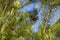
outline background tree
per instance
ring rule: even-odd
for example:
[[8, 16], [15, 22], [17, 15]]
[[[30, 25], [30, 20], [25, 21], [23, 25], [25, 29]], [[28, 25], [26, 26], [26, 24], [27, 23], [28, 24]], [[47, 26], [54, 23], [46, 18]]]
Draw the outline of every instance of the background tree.
[[[49, 17], [51, 13], [51, 10], [57, 6], [59, 6], [60, 3], [59, 2], [60, 2], [59, 0], [57, 0], [57, 3], [56, 0], [40, 0], [42, 4], [46, 7], [47, 6], [47, 8], [45, 9], [45, 10], [43, 9], [44, 11], [43, 11], [43, 15], [42, 16], [44, 17], [44, 22], [42, 22], [42, 25], [40, 26], [40, 29], [38, 30], [38, 32], [35, 33], [33, 33], [34, 35], [33, 37], [34, 37], [33, 39], [36, 40], [38, 39], [38, 40], [59, 40], [59, 38], [57, 39], [56, 35], [58, 34], [54, 35], [55, 31], [53, 31], [54, 30], [54, 27], [57, 25], [59, 26], [60, 23], [58, 24], [59, 23], [55, 24], [55, 26], [52, 25], [52, 27], [51, 27], [51, 25], [48, 25]], [[48, 10], [46, 11], [46, 9]], [[35, 37], [36, 35], [37, 37]], [[55, 36], [56, 38], [54, 38]], [[41, 30], [39, 31], [39, 30]], [[52, 27], [53, 27], [53, 28]], [[53, 30], [52, 30], [53, 29]], [[39, 34], [39, 35], [38, 34]], [[38, 35], [38, 36], [37, 35]]]

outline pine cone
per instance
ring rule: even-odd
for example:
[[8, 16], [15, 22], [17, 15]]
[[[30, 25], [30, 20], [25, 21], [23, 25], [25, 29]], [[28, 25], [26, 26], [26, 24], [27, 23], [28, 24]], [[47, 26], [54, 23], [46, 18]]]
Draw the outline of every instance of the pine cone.
[[12, 26], [10, 27], [12, 31], [13, 30], [15, 29], [15, 26]]
[[38, 18], [36, 15], [32, 14], [29, 15], [29, 16], [31, 20], [36, 21]]

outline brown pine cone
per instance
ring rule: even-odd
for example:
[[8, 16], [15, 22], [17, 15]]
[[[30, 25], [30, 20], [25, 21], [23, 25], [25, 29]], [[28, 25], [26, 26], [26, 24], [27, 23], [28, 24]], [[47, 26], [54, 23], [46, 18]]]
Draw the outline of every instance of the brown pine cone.
[[12, 31], [13, 30], [15, 29], [15, 26], [12, 26], [10, 27]]
[[39, 17], [33, 14], [30, 14], [29, 16], [31, 20], [36, 21], [38, 18]]

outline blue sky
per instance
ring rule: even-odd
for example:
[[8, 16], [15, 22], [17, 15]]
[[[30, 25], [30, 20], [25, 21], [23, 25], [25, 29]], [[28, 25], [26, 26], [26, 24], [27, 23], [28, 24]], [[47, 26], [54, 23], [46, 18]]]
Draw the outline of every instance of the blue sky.
[[[37, 22], [35, 22], [35, 24], [33, 25], [33, 29], [32, 30], [34, 32], [38, 31], [38, 27], [40, 24], [41, 21], [42, 21], [43, 16], [40, 15], [43, 13], [44, 8], [41, 8], [41, 3], [40, 3], [37, 1], [37, 2], [31, 2], [31, 3], [24, 6], [22, 9], [20, 9], [21, 11], [26, 12], [26, 11], [33, 11], [33, 8], [37, 9], [38, 10], [38, 15], [37, 15], [40, 18], [37, 20]], [[60, 6], [58, 6], [56, 8], [52, 9], [52, 11], [57, 10], [54, 12], [51, 13], [51, 18], [49, 18], [49, 24], [51, 24], [51, 25], [54, 23], [59, 19], [60, 19]], [[46, 8], [45, 8], [46, 9]], [[53, 14], [53, 15], [52, 15]], [[52, 16], [53, 16], [53, 17]]]

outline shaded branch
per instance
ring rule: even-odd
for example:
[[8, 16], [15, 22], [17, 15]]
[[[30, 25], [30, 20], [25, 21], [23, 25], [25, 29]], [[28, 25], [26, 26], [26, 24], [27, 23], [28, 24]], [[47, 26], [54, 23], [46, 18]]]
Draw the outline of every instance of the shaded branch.
[[18, 9], [24, 6], [29, 3], [30, 3], [30, 0], [27, 1], [20, 5]]
[[3, 10], [2, 11], [3, 14], [6, 10], [8, 5], [8, 1], [5, 2], [6, 4]]

